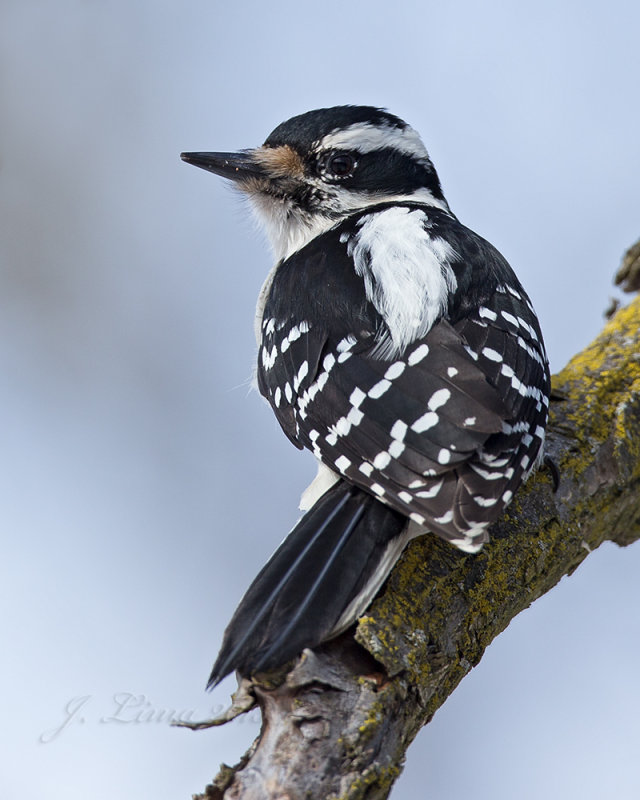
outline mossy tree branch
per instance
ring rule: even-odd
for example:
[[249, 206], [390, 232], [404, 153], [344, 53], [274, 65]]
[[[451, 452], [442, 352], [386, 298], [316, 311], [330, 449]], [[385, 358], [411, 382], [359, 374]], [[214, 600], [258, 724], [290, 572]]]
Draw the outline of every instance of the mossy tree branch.
[[486, 647], [518, 613], [568, 575], [605, 540], [624, 546], [640, 537], [640, 301], [639, 297], [610, 320], [598, 338], [553, 379], [554, 395], [546, 450], [559, 469], [560, 483], [554, 494], [550, 471], [542, 469], [517, 495], [504, 518], [492, 528], [492, 542], [478, 555], [464, 555], [431, 535], [414, 540], [391, 575], [384, 590], [355, 629], [312, 653], [307, 650], [288, 672], [267, 676], [250, 687], [262, 710], [263, 724], [258, 740], [235, 768], [224, 768], [201, 797], [252, 800], [310, 798], [357, 800], [386, 798], [401, 768], [407, 746], [483, 654]]

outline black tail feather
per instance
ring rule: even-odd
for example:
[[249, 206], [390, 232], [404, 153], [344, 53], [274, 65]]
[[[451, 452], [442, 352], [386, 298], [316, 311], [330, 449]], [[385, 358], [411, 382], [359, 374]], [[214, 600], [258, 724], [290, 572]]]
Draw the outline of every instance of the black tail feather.
[[274, 668], [285, 663], [307, 647], [313, 647], [330, 638], [345, 609], [376, 579], [389, 545], [400, 536], [406, 524], [406, 518], [359, 489], [341, 481], [328, 490], [301, 519], [258, 575], [244, 596], [225, 632], [221, 649], [208, 682], [209, 689], [234, 669], [245, 675]]

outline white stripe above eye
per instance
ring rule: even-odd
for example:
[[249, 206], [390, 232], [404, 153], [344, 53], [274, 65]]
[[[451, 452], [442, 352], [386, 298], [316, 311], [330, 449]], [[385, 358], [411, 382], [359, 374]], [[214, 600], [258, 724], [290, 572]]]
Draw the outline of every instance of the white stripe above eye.
[[358, 122], [344, 129], [337, 129], [326, 135], [317, 145], [318, 149], [323, 150], [339, 149], [352, 150], [361, 153], [366, 153], [390, 147], [405, 154], [424, 162], [429, 162], [428, 153], [418, 133], [409, 126], [402, 128], [390, 125], [375, 125], [365, 122]]

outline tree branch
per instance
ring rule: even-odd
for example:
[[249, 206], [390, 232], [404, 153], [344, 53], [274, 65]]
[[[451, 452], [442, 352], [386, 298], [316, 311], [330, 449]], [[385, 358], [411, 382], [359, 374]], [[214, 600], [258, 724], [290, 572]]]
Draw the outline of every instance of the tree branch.
[[516, 496], [503, 519], [492, 528], [491, 542], [477, 555], [465, 555], [432, 535], [413, 540], [388, 580], [384, 590], [355, 629], [313, 652], [307, 650], [290, 669], [255, 680], [249, 688], [262, 708], [263, 724], [259, 737], [235, 768], [223, 767], [212, 785], [199, 798], [258, 800], [309, 798], [356, 800], [386, 798], [401, 768], [406, 748], [473, 666], [479, 662], [488, 644], [509, 624], [513, 617], [569, 574], [605, 540], [625, 546], [640, 537], [640, 297], [610, 319], [600, 336], [553, 379], [553, 399], [546, 451], [558, 468], [561, 480], [554, 494], [551, 471], [542, 469]]

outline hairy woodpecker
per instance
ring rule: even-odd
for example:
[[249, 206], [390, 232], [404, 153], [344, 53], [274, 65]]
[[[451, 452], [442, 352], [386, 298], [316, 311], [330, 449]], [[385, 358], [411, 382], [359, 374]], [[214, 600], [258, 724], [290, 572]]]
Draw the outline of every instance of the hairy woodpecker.
[[236, 153], [183, 153], [182, 159], [230, 180], [248, 196], [272, 243], [276, 262], [259, 295], [255, 320], [258, 346], [257, 383], [287, 436], [299, 448], [307, 447], [320, 462], [317, 477], [303, 495], [300, 508], [306, 512], [251, 585], [230, 622], [209, 681], [211, 687], [234, 669], [245, 675], [275, 667], [345, 630], [366, 609], [410, 538], [431, 531], [469, 554], [477, 552], [488, 539], [488, 530], [541, 459], [550, 390], [548, 364], [539, 324], [530, 301], [506, 260], [491, 244], [461, 224], [450, 210], [433, 165], [418, 134], [398, 117], [375, 107], [343, 106], [310, 111], [280, 124], [260, 147]]

